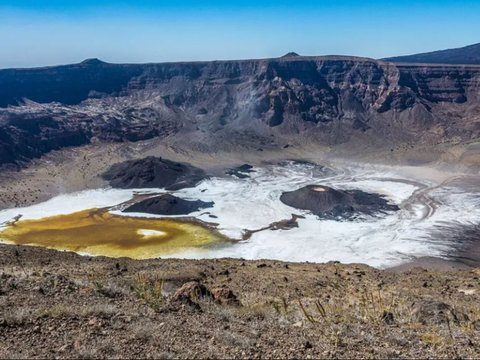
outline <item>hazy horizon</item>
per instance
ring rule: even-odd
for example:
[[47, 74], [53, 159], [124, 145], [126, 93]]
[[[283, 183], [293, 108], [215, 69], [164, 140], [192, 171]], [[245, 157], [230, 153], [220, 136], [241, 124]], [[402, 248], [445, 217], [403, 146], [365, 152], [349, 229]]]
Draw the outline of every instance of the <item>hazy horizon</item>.
[[480, 11], [480, 3], [473, 1], [401, 1], [319, 1], [301, 0], [294, 2], [265, 0], [261, 1], [245, 1], [239, 4], [222, 1], [202, 1], [190, 0], [177, 3], [149, 0], [138, 3], [132, 0], [116, 1], [106, 0], [102, 2], [87, 0], [80, 3], [73, 1], [13, 1], [7, 0], [0, 3], [0, 40], [3, 46], [0, 56], [0, 68], [30, 67], [77, 63], [88, 58], [95, 58], [114, 63], [141, 63], [152, 62], [226, 60], [277, 57], [291, 51], [304, 55], [350, 55], [378, 58], [460, 47], [479, 42], [480, 23], [476, 16]]

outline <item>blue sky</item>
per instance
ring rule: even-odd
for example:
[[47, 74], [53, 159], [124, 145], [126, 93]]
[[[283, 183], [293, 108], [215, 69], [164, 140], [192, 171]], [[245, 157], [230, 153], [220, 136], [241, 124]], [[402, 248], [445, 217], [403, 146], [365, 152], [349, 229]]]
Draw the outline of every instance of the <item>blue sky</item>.
[[25, 0], [0, 0], [0, 68], [37, 66], [79, 62], [86, 58], [97, 57], [108, 62], [155, 62], [276, 57], [292, 50], [305, 55], [337, 54], [366, 56], [375, 58], [456, 47], [480, 42], [480, 1], [444, 0], [428, 1], [392, 0], [316, 0], [199, 1], [195, 0], [173, 1], [133, 0], [113, 1]]

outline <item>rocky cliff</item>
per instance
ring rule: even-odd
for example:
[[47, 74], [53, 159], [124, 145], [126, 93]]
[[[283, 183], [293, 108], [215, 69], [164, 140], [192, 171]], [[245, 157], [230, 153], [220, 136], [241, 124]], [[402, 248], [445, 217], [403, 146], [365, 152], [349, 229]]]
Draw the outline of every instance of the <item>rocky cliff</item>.
[[433, 145], [454, 139], [465, 141], [478, 138], [480, 131], [480, 66], [405, 65], [354, 57], [312, 57], [289, 56], [276, 59], [124, 65], [105, 63], [96, 59], [87, 60], [79, 64], [35, 69], [8, 69], [0, 71], [0, 164], [20, 163], [39, 156], [53, 149], [84, 144], [93, 141], [136, 141], [158, 137], [172, 139], [191, 145], [201, 152], [237, 143], [259, 148], [282, 146], [297, 141], [334, 145], [350, 142], [354, 138], [371, 139], [386, 146], [421, 142]]

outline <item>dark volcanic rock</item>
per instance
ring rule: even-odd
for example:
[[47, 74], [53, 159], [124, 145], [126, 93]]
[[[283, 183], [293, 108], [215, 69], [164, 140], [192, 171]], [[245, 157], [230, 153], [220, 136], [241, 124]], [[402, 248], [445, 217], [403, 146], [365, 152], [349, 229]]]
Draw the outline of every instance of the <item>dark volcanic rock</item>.
[[348, 219], [358, 215], [373, 215], [390, 211], [395, 211], [399, 210], [398, 206], [390, 204], [383, 196], [376, 194], [368, 193], [358, 190], [336, 190], [325, 186], [315, 185], [310, 185], [291, 192], [284, 192], [279, 199], [285, 204], [299, 209], [308, 210], [320, 217], [329, 219], [342, 218]]
[[138, 202], [124, 209], [123, 212], [136, 212], [163, 215], [186, 215], [204, 208], [212, 207], [215, 203], [211, 202], [204, 202], [200, 200], [192, 201], [185, 200], [169, 194], [164, 194], [162, 195], [150, 198]]
[[4, 120], [3, 125], [0, 117], [0, 166], [3, 164], [15, 164], [37, 158], [50, 151], [60, 149], [69, 146], [78, 146], [90, 143], [91, 134], [90, 130], [82, 126], [74, 121], [60, 120], [50, 115], [33, 115], [35, 114], [21, 115], [13, 114]]
[[242, 179], [244, 178], [248, 178], [250, 173], [255, 172], [255, 170], [253, 170], [253, 166], [252, 166], [248, 164], [243, 164], [243, 165], [230, 169], [226, 171], [226, 174], [229, 175], [235, 176]]
[[23, 69], [7, 69], [0, 71], [0, 107], [21, 102], [26, 98], [37, 102], [44, 103], [55, 101], [65, 104], [76, 104], [89, 97], [92, 91], [105, 94], [118, 93], [126, 87], [131, 77], [142, 73], [142, 66], [114, 66], [96, 59], [88, 59], [78, 64], [39, 68]]
[[108, 181], [113, 188], [164, 188], [168, 190], [176, 190], [188, 187], [193, 187], [207, 177], [204, 171], [188, 164], [175, 162], [157, 157], [146, 157], [146, 158], [135, 160], [131, 160], [115, 164], [101, 176]]

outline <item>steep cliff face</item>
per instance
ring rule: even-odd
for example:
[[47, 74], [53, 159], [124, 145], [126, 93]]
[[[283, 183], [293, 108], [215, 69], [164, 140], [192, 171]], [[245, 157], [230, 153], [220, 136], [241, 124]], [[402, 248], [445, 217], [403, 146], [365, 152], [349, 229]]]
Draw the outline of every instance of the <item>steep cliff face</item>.
[[231, 143], [248, 141], [251, 146], [276, 146], [290, 139], [305, 140], [332, 145], [343, 143], [360, 134], [386, 141], [417, 141], [440, 142], [452, 135], [470, 139], [480, 134], [478, 105], [480, 86], [480, 66], [427, 66], [399, 65], [370, 59], [347, 57], [302, 57], [296, 56], [276, 59], [233, 61], [123, 65], [108, 64], [95, 59], [73, 65], [45, 68], [0, 71], [0, 160], [0, 164], [24, 161], [58, 148], [83, 144], [95, 139], [102, 141], [135, 141], [157, 137], [177, 137], [186, 143], [198, 141], [208, 150], [210, 146], [221, 147], [224, 140]]

